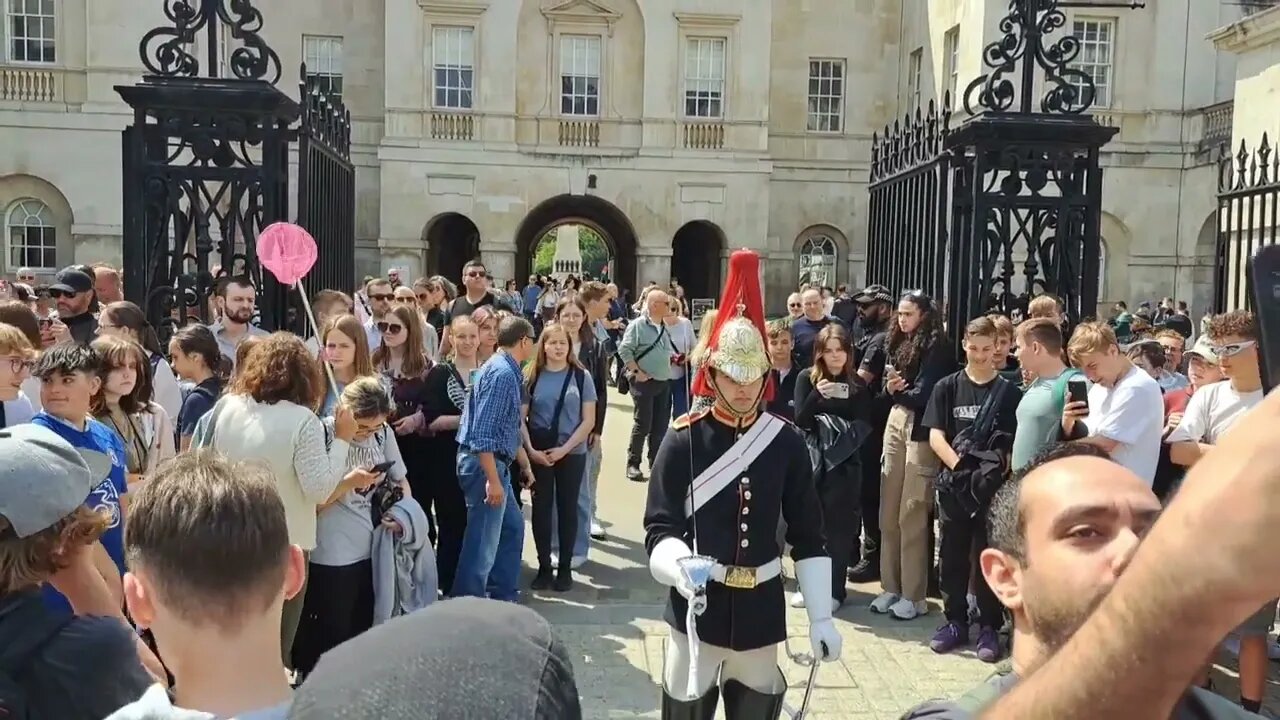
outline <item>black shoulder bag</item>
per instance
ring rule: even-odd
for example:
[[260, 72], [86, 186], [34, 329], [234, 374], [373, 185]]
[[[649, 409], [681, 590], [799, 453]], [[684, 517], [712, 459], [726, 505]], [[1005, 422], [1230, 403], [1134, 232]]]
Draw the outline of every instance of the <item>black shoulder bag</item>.
[[[641, 351], [635, 356], [634, 361], [638, 365], [640, 360], [652, 352], [666, 337], [666, 323], [660, 325], [659, 333], [653, 342]], [[618, 391], [623, 394], [628, 394], [630, 391], [630, 379], [625, 371], [619, 375], [616, 383]]]
[[1011, 384], [997, 375], [995, 383], [984, 399], [972, 425], [960, 432], [952, 441], [952, 447], [960, 459], [954, 469], [941, 468], [936, 484], [940, 509], [946, 515], [961, 513], [971, 518], [986, 505], [999, 487], [998, 481], [993, 488], [976, 466], [981, 464], [970, 453], [987, 449], [1006, 393]]
[[[571, 380], [576, 379], [579, 389], [579, 395], [582, 393], [583, 378], [581, 372], [575, 367], [571, 367], [566, 374], [551, 420], [551, 426], [546, 428], [537, 427], [530, 423], [528, 430], [530, 442], [535, 450], [543, 451], [559, 446], [559, 420]], [[539, 375], [530, 389], [531, 406]]]

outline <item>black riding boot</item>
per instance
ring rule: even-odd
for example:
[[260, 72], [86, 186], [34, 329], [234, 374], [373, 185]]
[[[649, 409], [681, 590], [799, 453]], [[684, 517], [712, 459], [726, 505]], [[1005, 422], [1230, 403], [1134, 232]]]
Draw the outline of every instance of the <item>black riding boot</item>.
[[759, 692], [736, 680], [731, 679], [724, 682], [722, 691], [724, 696], [725, 714], [727, 720], [777, 720], [781, 714], [785, 690], [778, 694], [768, 694]]
[[688, 701], [683, 701], [673, 698], [664, 688], [661, 715], [662, 720], [710, 720], [714, 718], [719, 696], [719, 688], [713, 687], [701, 697]]

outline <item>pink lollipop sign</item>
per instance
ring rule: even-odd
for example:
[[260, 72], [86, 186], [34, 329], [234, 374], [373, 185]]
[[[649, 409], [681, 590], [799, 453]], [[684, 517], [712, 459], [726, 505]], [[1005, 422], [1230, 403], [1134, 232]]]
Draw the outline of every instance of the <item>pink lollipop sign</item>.
[[266, 227], [259, 235], [257, 246], [258, 256], [261, 263], [282, 284], [294, 286], [310, 271], [317, 259], [317, 247], [316, 242], [309, 232], [296, 224], [284, 222], [277, 222]]

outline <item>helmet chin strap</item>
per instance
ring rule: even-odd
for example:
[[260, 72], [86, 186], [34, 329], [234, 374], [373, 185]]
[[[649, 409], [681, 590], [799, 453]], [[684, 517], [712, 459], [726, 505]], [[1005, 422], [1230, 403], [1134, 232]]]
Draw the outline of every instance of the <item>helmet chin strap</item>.
[[715, 401], [729, 414], [735, 418], [740, 426], [742, 421], [759, 412], [761, 401], [766, 383], [761, 384], [751, 405], [745, 410], [741, 410], [733, 405], [730, 401], [721, 391], [715, 375], [713, 373], [711, 385], [715, 395]]

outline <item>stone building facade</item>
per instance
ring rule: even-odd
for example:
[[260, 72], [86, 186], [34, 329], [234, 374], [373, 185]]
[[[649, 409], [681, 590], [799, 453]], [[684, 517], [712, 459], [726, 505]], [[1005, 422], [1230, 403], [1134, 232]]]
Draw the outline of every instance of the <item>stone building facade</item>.
[[[496, 278], [525, 277], [537, 239], [563, 221], [586, 223], [607, 237], [615, 254], [613, 276], [626, 287], [677, 277], [693, 297], [717, 295], [728, 251], [747, 246], [764, 254], [768, 305], [775, 308], [802, 277], [832, 285], [863, 283], [871, 134], [898, 116], [967, 83], [981, 72], [982, 47], [995, 39], [1008, 2], [993, 0], [290, 0], [256, 4], [265, 15], [264, 35], [286, 67], [281, 88], [294, 88], [300, 61], [341, 93], [353, 115], [357, 192], [357, 265], [352, 278], [393, 268], [456, 275], [464, 260], [478, 253]], [[1182, 0], [1147, 4], [1147, 9], [1071, 8], [1067, 25], [1086, 41], [1082, 60], [1104, 89], [1097, 113], [1122, 129], [1106, 150], [1104, 302], [1172, 295], [1207, 303], [1212, 251], [1215, 172], [1211, 148], [1229, 133], [1236, 59], [1205, 37], [1245, 13], [1239, 3]], [[165, 23], [159, 0], [5, 0], [0, 61], [0, 207], [5, 225], [4, 273], [29, 264], [48, 271], [71, 262], [119, 261], [121, 254], [120, 131], [131, 117], [112, 87], [141, 77], [137, 42], [148, 29]]]

